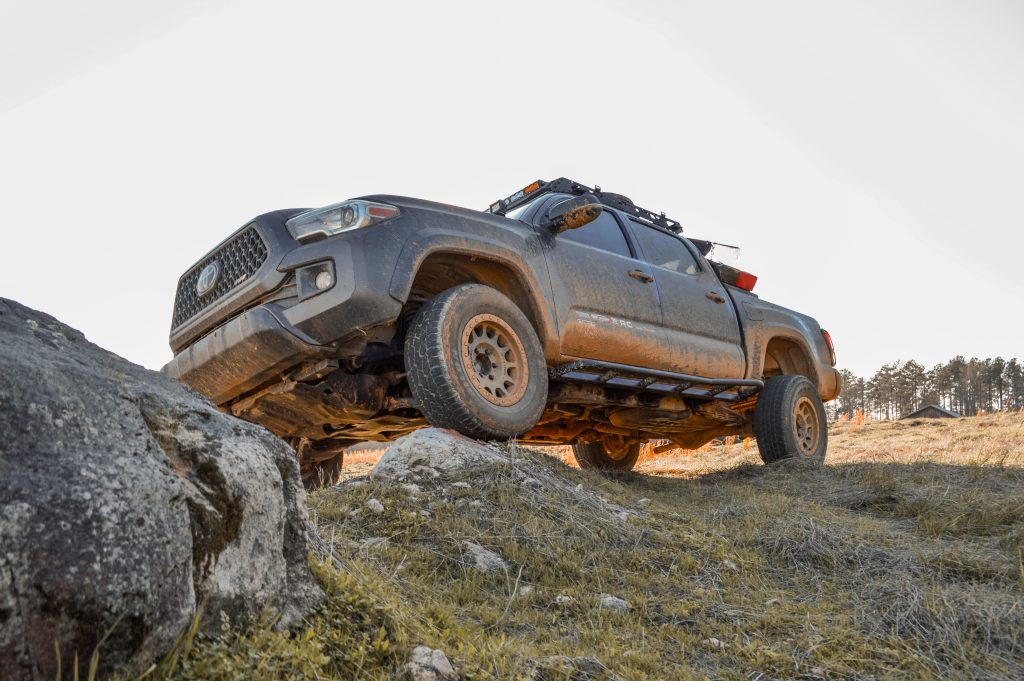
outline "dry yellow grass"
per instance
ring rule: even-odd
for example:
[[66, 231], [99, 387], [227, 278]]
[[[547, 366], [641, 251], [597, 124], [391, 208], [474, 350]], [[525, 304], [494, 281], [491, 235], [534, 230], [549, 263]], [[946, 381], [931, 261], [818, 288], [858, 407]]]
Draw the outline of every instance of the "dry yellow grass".
[[[830, 439], [826, 463], [832, 465], [847, 463], [917, 463], [926, 462], [959, 465], [995, 465], [1024, 466], [1024, 413], [1009, 412], [957, 419], [922, 419], [887, 421], [869, 421], [862, 417], [835, 424], [829, 430]], [[662, 475], [675, 474], [688, 476], [725, 470], [739, 465], [760, 463], [755, 441], [745, 439], [743, 450], [733, 447], [714, 446], [709, 452], [697, 457], [675, 450], [641, 465], [640, 471]]]

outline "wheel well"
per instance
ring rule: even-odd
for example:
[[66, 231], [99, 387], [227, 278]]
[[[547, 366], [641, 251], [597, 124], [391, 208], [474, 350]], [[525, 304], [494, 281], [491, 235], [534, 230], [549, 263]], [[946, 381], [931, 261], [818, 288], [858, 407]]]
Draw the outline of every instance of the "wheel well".
[[817, 385], [817, 375], [813, 364], [806, 351], [800, 344], [785, 338], [773, 338], [767, 345], [762, 371], [765, 379], [781, 375], [802, 375], [808, 378]]
[[501, 263], [457, 253], [435, 253], [428, 256], [418, 269], [403, 310], [403, 316], [411, 316], [426, 301], [448, 289], [461, 284], [470, 283], [482, 284], [495, 289], [513, 301], [526, 316], [542, 342], [544, 338], [539, 312], [527, 287], [515, 270]]

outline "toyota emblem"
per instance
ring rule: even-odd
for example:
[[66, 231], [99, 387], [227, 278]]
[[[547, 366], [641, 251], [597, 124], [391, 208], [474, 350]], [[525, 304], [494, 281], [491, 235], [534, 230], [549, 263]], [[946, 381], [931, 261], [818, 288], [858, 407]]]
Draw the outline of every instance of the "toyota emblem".
[[220, 277], [221, 271], [221, 263], [217, 260], [215, 260], [205, 267], [201, 271], [197, 281], [196, 288], [198, 296], [202, 297], [213, 291]]

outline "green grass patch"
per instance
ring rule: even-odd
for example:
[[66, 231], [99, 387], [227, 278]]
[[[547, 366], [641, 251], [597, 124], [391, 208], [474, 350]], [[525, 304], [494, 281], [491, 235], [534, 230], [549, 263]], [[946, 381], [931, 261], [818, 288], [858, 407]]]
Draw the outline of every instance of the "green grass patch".
[[[1021, 557], [1023, 478], [1020, 468], [903, 463], [852, 463], [822, 468], [744, 466], [685, 478], [630, 474], [611, 479], [570, 468], [538, 452], [518, 447], [511, 462], [480, 473], [420, 483], [419, 493], [396, 483], [362, 478], [310, 495], [310, 512], [329, 551], [311, 561], [328, 600], [295, 631], [279, 632], [267, 620], [245, 629], [226, 626], [219, 636], [195, 636], [188, 653], [150, 676], [171, 679], [400, 678], [414, 645], [443, 649], [463, 679], [914, 678], [1024, 678], [1024, 561]], [[505, 567], [486, 571], [477, 569], [471, 543], [501, 556]], [[603, 593], [628, 601], [625, 612], [600, 607]], [[383, 504], [383, 513], [370, 510], [371, 498]]]

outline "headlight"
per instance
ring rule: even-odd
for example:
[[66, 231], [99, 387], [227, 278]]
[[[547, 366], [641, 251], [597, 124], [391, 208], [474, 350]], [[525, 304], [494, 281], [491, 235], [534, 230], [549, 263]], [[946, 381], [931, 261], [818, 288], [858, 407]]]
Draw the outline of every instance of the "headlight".
[[351, 200], [304, 212], [288, 220], [286, 226], [291, 235], [301, 242], [317, 236], [328, 236], [368, 226], [394, 218], [401, 213], [396, 206], [360, 200]]

